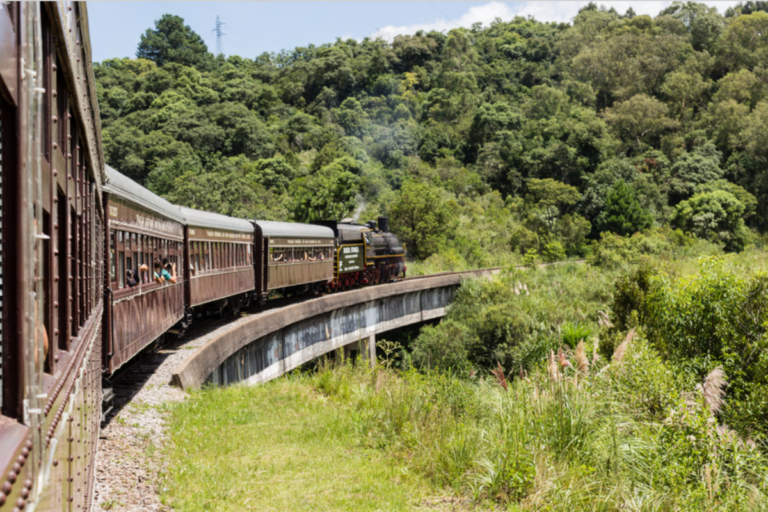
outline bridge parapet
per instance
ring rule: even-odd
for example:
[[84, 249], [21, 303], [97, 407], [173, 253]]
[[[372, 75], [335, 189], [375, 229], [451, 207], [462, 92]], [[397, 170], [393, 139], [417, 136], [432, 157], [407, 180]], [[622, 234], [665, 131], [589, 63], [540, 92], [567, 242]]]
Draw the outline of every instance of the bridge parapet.
[[238, 325], [210, 340], [173, 371], [173, 383], [185, 389], [199, 386], [206, 381], [220, 386], [240, 382], [255, 384], [273, 379], [319, 356], [386, 331], [444, 316], [456, 288], [462, 280], [499, 273], [498, 268], [440, 275], [375, 286], [326, 296], [266, 312]]

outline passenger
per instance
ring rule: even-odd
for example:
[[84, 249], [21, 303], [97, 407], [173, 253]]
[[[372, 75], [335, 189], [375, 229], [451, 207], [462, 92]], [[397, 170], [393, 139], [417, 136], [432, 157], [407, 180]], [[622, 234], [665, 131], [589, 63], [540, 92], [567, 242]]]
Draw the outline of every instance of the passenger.
[[310, 261], [314, 261], [318, 258], [312, 256], [312, 250], [310, 250], [309, 253], [309, 255], [305, 250], [304, 255], [304, 259]]
[[324, 251], [320, 249], [317, 259], [321, 261], [325, 259], [324, 256]]
[[[146, 283], [147, 282], [146, 273], [149, 269], [146, 264], [143, 264], [137, 268], [132, 269], [134, 270], [128, 269], [126, 272], [126, 282], [129, 287], [133, 287], [141, 283], [142, 281]], [[144, 279], [142, 279], [142, 273], [144, 273]]]
[[163, 284], [165, 282], [164, 278], [162, 274], [162, 265], [160, 261], [156, 260], [154, 263], [154, 273], [153, 278], [155, 282], [159, 284]]
[[163, 266], [162, 275], [165, 281], [175, 284], [177, 283], [177, 278], [175, 268], [175, 264], [169, 263], [168, 258], [163, 258]]

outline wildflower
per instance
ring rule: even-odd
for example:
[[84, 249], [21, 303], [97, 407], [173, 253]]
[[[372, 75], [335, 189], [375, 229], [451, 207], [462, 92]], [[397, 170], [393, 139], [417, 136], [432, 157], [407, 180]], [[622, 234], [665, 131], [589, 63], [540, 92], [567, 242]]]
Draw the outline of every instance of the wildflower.
[[500, 386], [506, 391], [508, 391], [508, 385], [502, 368], [499, 362], [497, 360], [497, 369], [491, 371], [491, 374], [495, 376]]

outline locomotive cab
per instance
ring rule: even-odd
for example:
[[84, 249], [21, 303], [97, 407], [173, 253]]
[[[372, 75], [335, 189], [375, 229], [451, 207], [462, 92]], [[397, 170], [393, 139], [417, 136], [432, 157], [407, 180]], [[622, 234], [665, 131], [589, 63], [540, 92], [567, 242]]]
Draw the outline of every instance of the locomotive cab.
[[405, 251], [395, 236], [388, 231], [388, 222], [386, 217], [379, 217], [378, 222], [370, 221], [364, 224], [358, 224], [346, 219], [340, 222], [332, 221], [318, 221], [314, 224], [326, 226], [333, 230], [336, 243], [336, 252], [334, 260], [334, 280], [328, 285], [331, 290], [345, 289], [372, 284], [394, 282], [405, 275], [406, 268], [404, 263]]

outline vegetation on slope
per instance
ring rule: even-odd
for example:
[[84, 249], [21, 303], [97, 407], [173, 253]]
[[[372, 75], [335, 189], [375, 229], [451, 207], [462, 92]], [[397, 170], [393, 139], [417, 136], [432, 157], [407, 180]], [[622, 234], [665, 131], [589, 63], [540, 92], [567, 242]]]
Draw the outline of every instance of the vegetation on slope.
[[[545, 257], [588, 254], [589, 242], [608, 232], [623, 235], [667, 224], [737, 251], [750, 241], [750, 228], [762, 231], [768, 227], [767, 128], [768, 124], [768, 17], [762, 2], [749, 2], [723, 14], [703, 4], [676, 2], [654, 18], [587, 6], [568, 24], [544, 23], [522, 18], [464, 29], [399, 36], [391, 43], [380, 40], [345, 40], [254, 57], [212, 56], [200, 38], [176, 16], [166, 15], [141, 37], [136, 59], [110, 59], [95, 67], [107, 162], [173, 202], [235, 216], [301, 221], [358, 214], [362, 220], [389, 213], [393, 230], [402, 232], [413, 255], [423, 259], [438, 252], [455, 266], [510, 262], [513, 252]], [[415, 209], [423, 213], [421, 219], [409, 219], [405, 212]]]
[[[378, 452], [380, 470], [396, 467], [419, 483], [400, 488], [398, 501], [388, 509], [415, 509], [433, 501], [424, 496], [454, 496], [454, 500], [437, 499], [448, 508], [527, 510], [768, 510], [768, 458], [765, 446], [768, 412], [765, 403], [765, 327], [768, 323], [764, 252], [749, 250], [737, 255], [717, 255], [718, 250], [700, 242], [694, 252], [716, 254], [699, 258], [684, 257], [690, 245], [638, 256], [641, 264], [623, 268], [573, 264], [507, 272], [497, 276], [463, 283], [445, 319], [402, 346], [380, 339], [380, 364], [373, 372], [364, 365], [321, 365], [314, 371], [294, 374], [264, 387], [204, 390], [173, 411], [170, 496], [189, 504], [205, 497], [198, 468], [225, 431], [250, 437], [265, 431], [266, 422], [292, 424], [297, 415], [309, 426], [301, 460], [313, 460], [315, 432], [322, 430], [335, 450], [338, 436], [323, 428], [330, 416], [347, 446], [343, 460]], [[257, 449], [268, 454], [296, 438], [292, 427], [283, 435], [279, 428]], [[343, 497], [349, 486], [367, 486], [367, 472], [327, 489]], [[248, 464], [219, 458], [217, 472], [239, 474]], [[236, 492], [236, 504], [267, 491]], [[395, 503], [388, 487], [380, 489], [382, 503]], [[248, 427], [233, 427], [233, 417], [248, 417]], [[305, 486], [300, 481], [293, 494], [304, 500]], [[264, 401], [279, 401], [282, 409], [265, 408]], [[315, 461], [327, 453], [319, 447]]]

